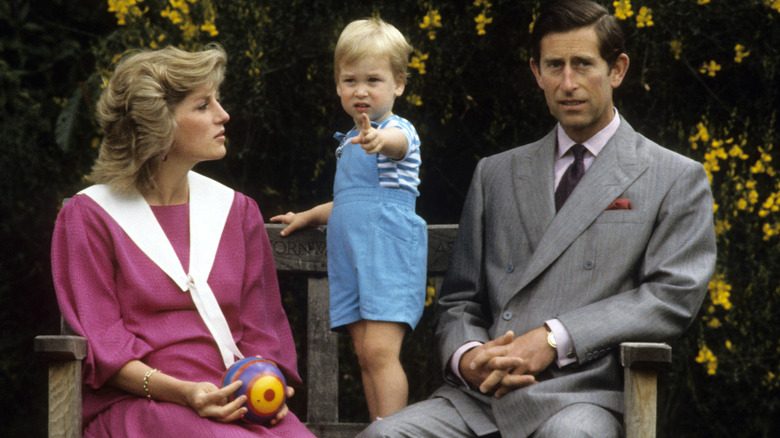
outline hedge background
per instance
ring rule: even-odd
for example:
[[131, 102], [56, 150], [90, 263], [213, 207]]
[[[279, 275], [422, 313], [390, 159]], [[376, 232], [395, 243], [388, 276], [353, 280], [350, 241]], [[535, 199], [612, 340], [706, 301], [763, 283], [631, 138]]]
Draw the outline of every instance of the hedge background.
[[[460, 1], [380, 0], [370, 3], [330, 0], [105, 0], [6, 0], [0, 4], [0, 212], [0, 381], [5, 386], [0, 394], [0, 435], [30, 437], [45, 436], [46, 370], [31, 357], [33, 336], [57, 331], [58, 314], [51, 284], [48, 256], [52, 226], [61, 200], [82, 187], [100, 138], [91, 110], [114, 64], [127, 49], [172, 44], [191, 49], [216, 40], [229, 51], [229, 72], [222, 90], [223, 104], [230, 114], [228, 156], [217, 163], [205, 163], [198, 169], [255, 198], [266, 217], [292, 209], [306, 208], [329, 199], [335, 167], [333, 132], [350, 129], [350, 121], [340, 108], [332, 76], [332, 50], [341, 28], [352, 19], [378, 15], [398, 27], [415, 47], [409, 84], [394, 110], [414, 122], [422, 138], [423, 163], [418, 211], [430, 223], [456, 223], [473, 168], [479, 158], [537, 139], [554, 126], [528, 66], [529, 29], [541, 2], [526, 0]], [[630, 72], [615, 96], [618, 109], [638, 131], [671, 149], [703, 162], [710, 175], [715, 199], [719, 254], [718, 268], [700, 317], [674, 348], [674, 365], [662, 378], [660, 436], [769, 437], [780, 431], [780, 328], [774, 317], [780, 303], [780, 184], [775, 173], [780, 55], [780, 0], [623, 0], [601, 2], [622, 21], [629, 40]], [[409, 373], [412, 401], [426, 397], [439, 381], [429, 353], [432, 343], [429, 307], [419, 328], [404, 342], [404, 362]], [[344, 420], [363, 421], [366, 417], [354, 356], [344, 338], [340, 411]], [[303, 335], [302, 284], [282, 277], [286, 305], [302, 352]], [[300, 390], [291, 407], [305, 418], [305, 398]]]

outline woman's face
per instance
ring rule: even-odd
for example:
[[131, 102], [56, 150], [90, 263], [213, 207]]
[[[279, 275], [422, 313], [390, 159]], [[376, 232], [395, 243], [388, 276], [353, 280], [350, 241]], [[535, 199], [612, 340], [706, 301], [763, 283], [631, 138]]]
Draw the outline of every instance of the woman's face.
[[168, 159], [184, 162], [193, 165], [199, 162], [220, 159], [226, 154], [224, 125], [230, 118], [228, 114], [219, 103], [216, 88], [209, 86], [203, 86], [190, 93], [174, 110], [174, 116], [177, 126], [173, 144], [168, 154]]

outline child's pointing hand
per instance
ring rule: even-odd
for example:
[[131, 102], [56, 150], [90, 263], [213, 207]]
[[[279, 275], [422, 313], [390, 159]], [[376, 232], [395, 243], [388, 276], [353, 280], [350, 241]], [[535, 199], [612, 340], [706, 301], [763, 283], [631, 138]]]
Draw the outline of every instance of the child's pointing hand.
[[375, 154], [381, 152], [389, 158], [397, 160], [402, 158], [406, 155], [407, 145], [406, 137], [400, 129], [396, 128], [377, 129], [372, 126], [368, 115], [364, 113], [360, 116], [362, 117], [361, 132], [350, 141], [354, 144], [360, 144], [367, 154]]
[[361, 144], [361, 147], [365, 150], [367, 154], [375, 154], [380, 152], [383, 146], [379, 134], [378, 136], [379, 131], [373, 127], [367, 114], [363, 113], [361, 117], [362, 122], [360, 134], [350, 141], [354, 144]]

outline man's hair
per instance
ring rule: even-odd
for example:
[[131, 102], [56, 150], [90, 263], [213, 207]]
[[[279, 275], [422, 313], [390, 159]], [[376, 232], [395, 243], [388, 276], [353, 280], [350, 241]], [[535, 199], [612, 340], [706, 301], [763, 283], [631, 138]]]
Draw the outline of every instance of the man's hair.
[[371, 18], [351, 22], [343, 30], [336, 44], [334, 56], [334, 77], [337, 83], [342, 63], [350, 64], [367, 56], [387, 56], [390, 62], [391, 71], [396, 79], [406, 82], [408, 59], [413, 49], [401, 32], [393, 26], [378, 18]]
[[161, 157], [167, 154], [173, 142], [177, 127], [174, 118], [174, 110], [190, 93], [204, 86], [218, 88], [224, 78], [227, 56], [222, 46], [213, 43], [206, 46], [202, 51], [191, 53], [172, 46], [156, 51], [144, 50], [132, 52], [118, 64], [97, 104], [96, 115], [103, 134], [99, 155], [87, 179], [94, 184], [107, 184], [120, 193], [130, 193], [134, 188], [142, 191], [154, 188], [154, 177], [160, 166]]
[[531, 45], [532, 55], [536, 62], [540, 62], [541, 50], [541, 40], [547, 35], [553, 33], [562, 33], [585, 27], [594, 26], [598, 39], [600, 55], [607, 63], [612, 68], [620, 54], [625, 52], [625, 39], [623, 31], [615, 18], [602, 6], [589, 0], [559, 0], [546, 5], [539, 15], [534, 24], [531, 39]]

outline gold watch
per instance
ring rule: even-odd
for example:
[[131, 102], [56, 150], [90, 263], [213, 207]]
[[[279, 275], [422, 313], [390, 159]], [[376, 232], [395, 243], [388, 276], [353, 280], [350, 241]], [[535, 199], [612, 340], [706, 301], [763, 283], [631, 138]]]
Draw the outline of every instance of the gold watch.
[[557, 351], [557, 345], [553, 332], [549, 328], [545, 327], [547, 331], [547, 341], [548, 345]]

